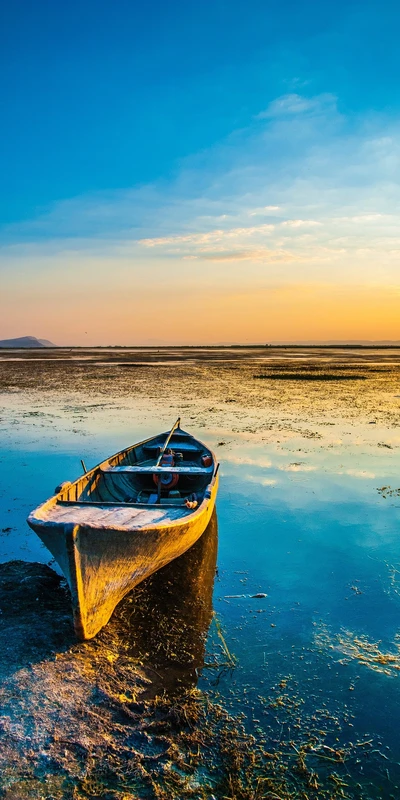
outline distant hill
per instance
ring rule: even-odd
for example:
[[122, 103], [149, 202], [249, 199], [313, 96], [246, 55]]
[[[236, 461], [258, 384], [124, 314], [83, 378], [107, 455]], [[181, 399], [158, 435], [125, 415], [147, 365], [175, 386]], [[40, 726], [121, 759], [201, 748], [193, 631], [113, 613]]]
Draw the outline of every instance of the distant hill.
[[49, 341], [45, 339], [38, 339], [32, 336], [25, 336], [21, 337], [12, 339], [0, 340], [0, 348], [37, 348], [54, 347], [55, 345]]

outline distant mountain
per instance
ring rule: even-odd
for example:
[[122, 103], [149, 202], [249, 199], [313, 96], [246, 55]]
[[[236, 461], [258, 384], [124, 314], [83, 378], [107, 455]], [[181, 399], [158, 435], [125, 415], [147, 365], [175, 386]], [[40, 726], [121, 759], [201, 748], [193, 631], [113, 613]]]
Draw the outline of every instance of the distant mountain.
[[54, 347], [55, 345], [49, 341], [45, 339], [38, 339], [32, 336], [25, 336], [21, 337], [12, 339], [0, 340], [0, 348], [37, 348]]

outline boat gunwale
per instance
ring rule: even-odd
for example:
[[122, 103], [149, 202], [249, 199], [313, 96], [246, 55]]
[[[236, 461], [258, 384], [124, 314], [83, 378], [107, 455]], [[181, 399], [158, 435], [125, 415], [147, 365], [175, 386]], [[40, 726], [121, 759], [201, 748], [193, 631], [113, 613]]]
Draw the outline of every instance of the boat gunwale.
[[180, 503], [170, 503], [164, 504], [132, 502], [92, 501], [85, 500], [81, 501], [58, 500], [56, 504], [65, 506], [74, 505], [86, 505], [100, 507], [104, 506], [111, 507], [137, 507], [145, 509], [148, 508], [177, 508], [179, 507], [184, 508], [186, 507], [184, 502]]
[[[106, 503], [110, 502], [109, 508], [115, 507], [119, 509], [124, 507], [139, 508], [144, 511], [148, 508], [155, 509], [182, 508], [192, 513], [183, 514], [176, 520], [174, 524], [182, 524], [188, 520], [193, 520], [205, 511], [209, 503], [219, 470], [220, 464], [217, 460], [215, 453], [209, 447], [189, 433], [180, 430], [210, 452], [214, 462], [212, 472], [210, 470], [210, 481], [207, 485], [203, 499], [196, 509], [189, 509], [184, 505], [167, 504], [163, 505], [159, 504], [121, 503], [106, 501], [104, 503], [92, 501], [64, 500], [59, 496], [63, 490], [53, 495], [34, 509], [29, 515], [27, 519], [28, 524], [38, 527], [63, 527], [64, 523], [60, 521], [48, 520], [36, 515], [45, 509], [54, 508], [57, 504], [62, 506], [89, 505], [100, 507]], [[165, 434], [160, 433], [122, 449], [102, 461], [70, 483], [69, 488], [75, 485], [84, 477], [88, 477], [93, 474], [122, 453], [128, 453], [135, 448], [150, 442]], [[170, 528], [171, 520], [161, 522], [153, 522], [150, 527], [159, 529]], [[111, 530], [135, 532], [135, 526], [129, 529], [124, 526], [114, 525]], [[97, 529], [93, 522], [86, 527]]]
[[[116, 524], [106, 528], [104, 525], [98, 525], [91, 521], [90, 523], [86, 522], [83, 527], [93, 530], [106, 530], [110, 532], [127, 533], [142, 533], [144, 532], [170, 530], [171, 526], [186, 525], [190, 519], [190, 523], [206, 512], [213, 493], [216, 482], [218, 478], [218, 469], [216, 469], [209, 485], [210, 491], [197, 508], [192, 510], [186, 508], [187, 513], [180, 516], [173, 520], [164, 520], [162, 521], [152, 520], [148, 527], [137, 526], [127, 527], [122, 525]], [[31, 512], [27, 519], [29, 525], [35, 528], [57, 528], [65, 529], [65, 522], [45, 519], [39, 517], [35, 517], [35, 513], [50, 501], [48, 501]], [[167, 511], [168, 508], [175, 508], [178, 506], [168, 505], [163, 506], [159, 505], [147, 506], [143, 504], [142, 510], [144, 511], [148, 508]], [[79, 501], [65, 501], [65, 506], [79, 504]], [[132, 507], [140, 508], [140, 504], [129, 504]], [[61, 501], [56, 501], [53, 507]], [[109, 507], [115, 507], [114, 503]], [[179, 506], [183, 509], [186, 507]], [[60, 502], [64, 505], [63, 501]], [[128, 504], [122, 504], [124, 506]]]

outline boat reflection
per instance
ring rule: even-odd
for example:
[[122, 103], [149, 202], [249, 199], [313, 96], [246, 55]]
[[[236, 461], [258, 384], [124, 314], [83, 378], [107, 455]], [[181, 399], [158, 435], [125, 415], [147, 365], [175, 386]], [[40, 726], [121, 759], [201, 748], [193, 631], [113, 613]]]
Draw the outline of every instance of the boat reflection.
[[187, 552], [156, 573], [137, 587], [120, 605], [119, 615], [123, 616], [128, 624], [125, 633], [128, 639], [127, 654], [140, 659], [148, 671], [152, 681], [150, 694], [154, 696], [163, 692], [172, 693], [195, 686], [204, 663], [206, 637], [212, 617], [212, 597], [216, 567], [218, 536], [217, 516], [215, 510], [203, 535]]

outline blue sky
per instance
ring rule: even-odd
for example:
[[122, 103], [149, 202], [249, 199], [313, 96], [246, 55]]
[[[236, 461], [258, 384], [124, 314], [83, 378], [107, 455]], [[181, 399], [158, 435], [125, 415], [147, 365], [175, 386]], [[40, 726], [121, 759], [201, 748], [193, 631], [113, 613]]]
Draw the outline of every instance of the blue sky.
[[[388, 301], [387, 325], [371, 327], [370, 338], [396, 337], [396, 307], [390, 298], [399, 291], [398, 189], [400, 111], [398, 41], [400, 7], [395, 3], [359, 2], [181, 2], [142, 4], [134, 2], [15, 2], [2, 5], [0, 58], [1, 120], [0, 264], [5, 312], [15, 305], [21, 313], [3, 317], [3, 336], [29, 333], [74, 343], [161, 341], [198, 341], [202, 327], [168, 327], [153, 332], [130, 325], [126, 295], [138, 296], [143, 307], [161, 307], [166, 293], [173, 291], [177, 309], [197, 292], [200, 310], [212, 293], [214, 315], [222, 320], [207, 332], [208, 341], [370, 337], [365, 322], [372, 315], [383, 318]], [[93, 324], [89, 333], [68, 327], [71, 306], [79, 317], [84, 305], [74, 286], [78, 276], [83, 288], [92, 286], [95, 274], [99, 293], [86, 313]], [[361, 296], [362, 310], [353, 320], [333, 318], [332, 293]], [[298, 316], [287, 334], [270, 309], [288, 313], [298, 291], [306, 293], [304, 321]], [[323, 302], [333, 319], [310, 330], [308, 316]], [[106, 306], [110, 319], [107, 330], [95, 323]], [[237, 308], [242, 319], [238, 328], [230, 323]], [[375, 309], [372, 295], [382, 298]], [[257, 325], [251, 320], [254, 306]]]

